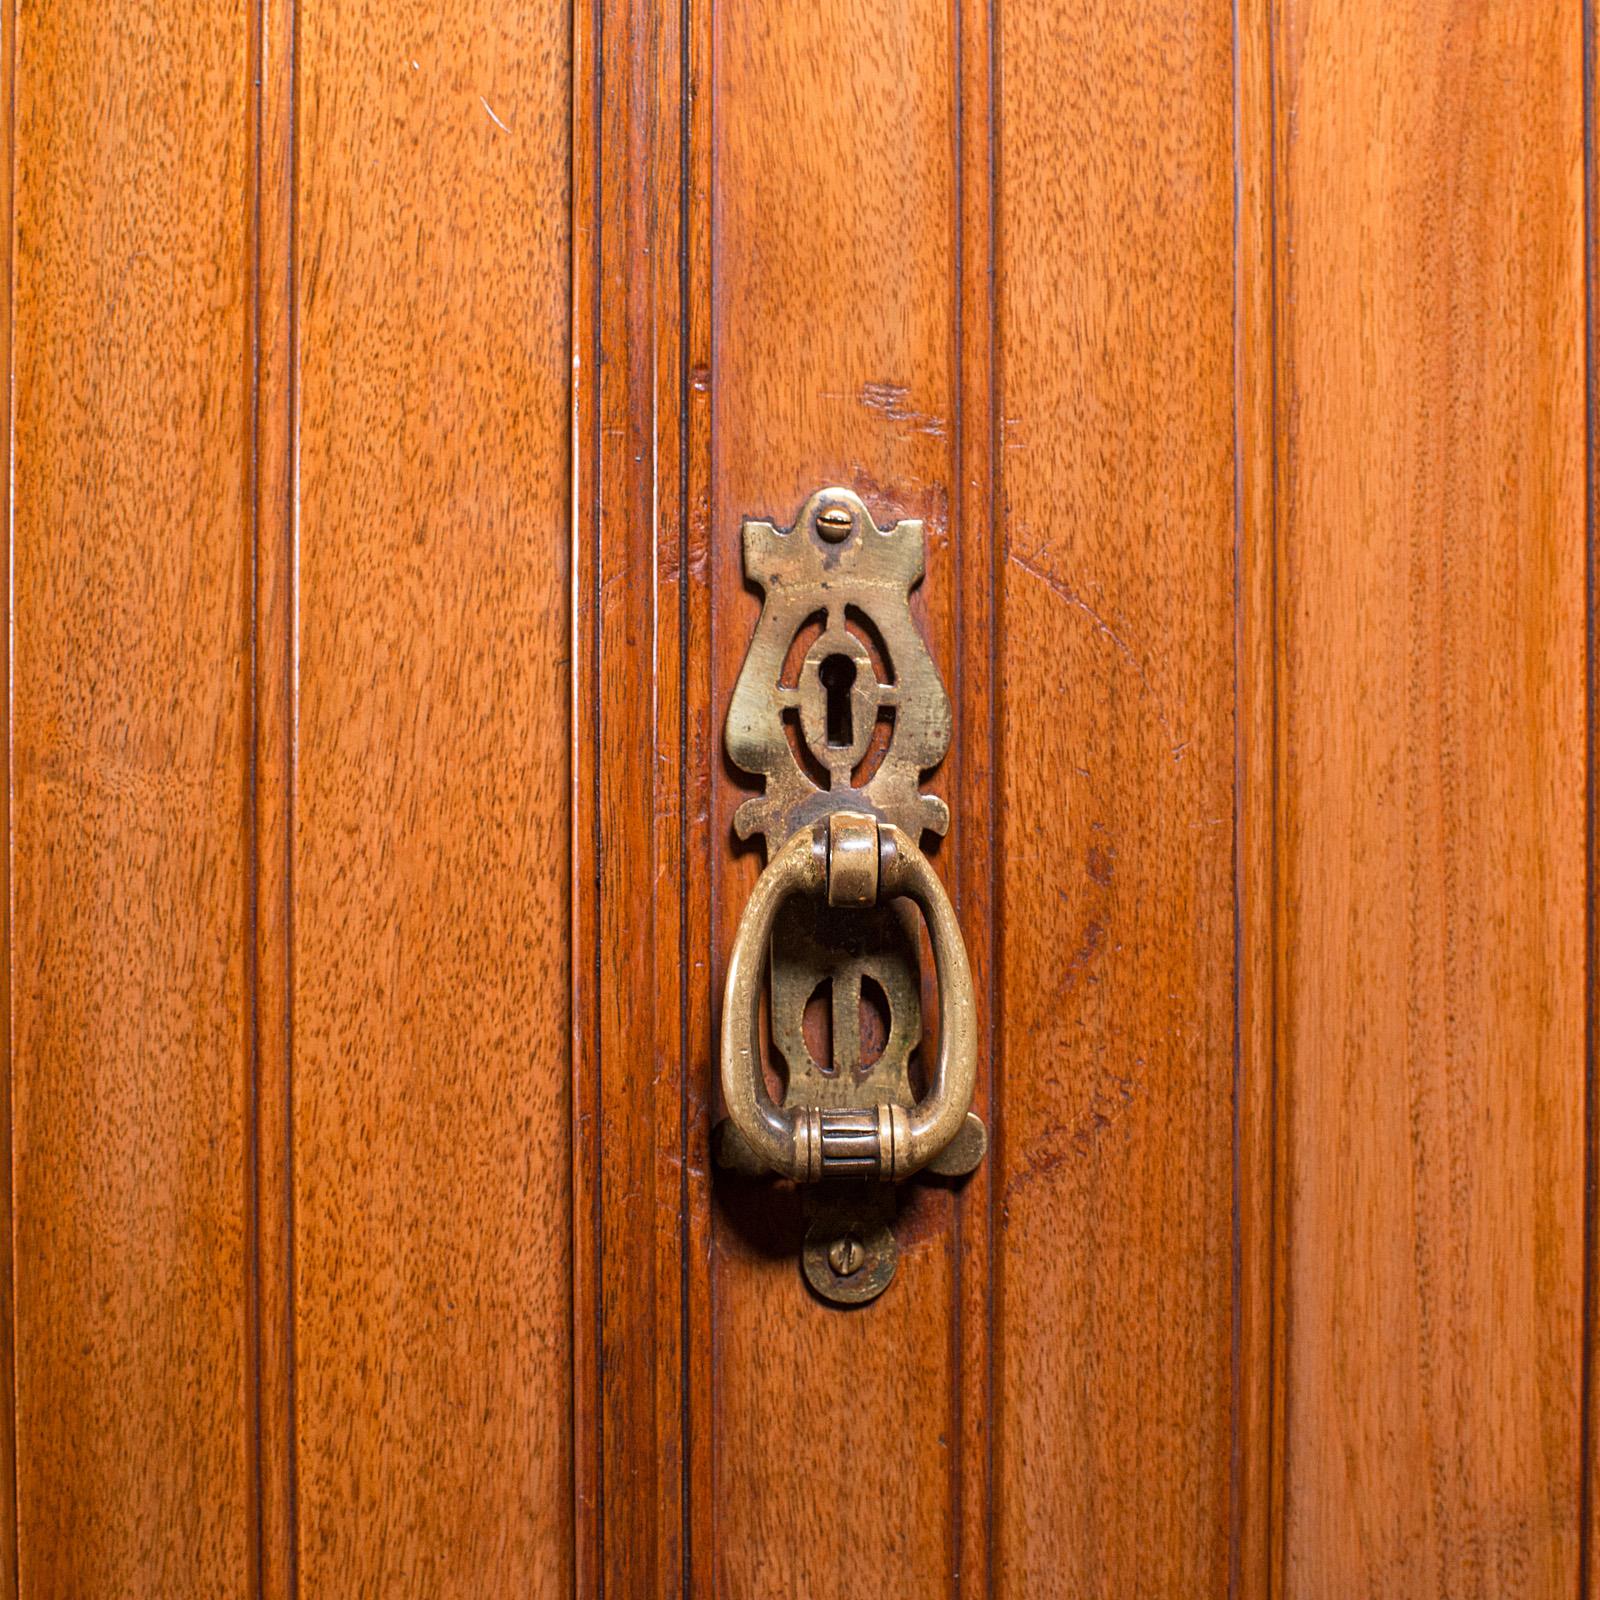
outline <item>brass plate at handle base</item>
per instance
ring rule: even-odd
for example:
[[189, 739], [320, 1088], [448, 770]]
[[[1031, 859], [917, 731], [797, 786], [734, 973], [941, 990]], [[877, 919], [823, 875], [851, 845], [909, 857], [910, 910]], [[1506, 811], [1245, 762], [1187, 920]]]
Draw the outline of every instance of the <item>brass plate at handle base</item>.
[[823, 1300], [842, 1305], [864, 1305], [881, 1295], [895, 1276], [899, 1250], [891, 1225], [894, 1208], [893, 1189], [886, 1185], [874, 1185], [868, 1193], [857, 1191], [842, 1194], [810, 1187], [805, 1192], [806, 1229], [801, 1261], [806, 1282]]

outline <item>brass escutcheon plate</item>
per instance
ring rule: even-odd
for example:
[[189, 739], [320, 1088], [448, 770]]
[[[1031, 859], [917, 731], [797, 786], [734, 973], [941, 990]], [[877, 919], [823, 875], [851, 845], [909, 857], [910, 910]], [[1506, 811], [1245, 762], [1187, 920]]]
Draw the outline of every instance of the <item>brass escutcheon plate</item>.
[[[734, 827], [740, 838], [762, 837], [769, 862], [798, 831], [846, 810], [897, 825], [913, 841], [947, 830], [950, 815], [942, 799], [921, 791], [921, 778], [944, 758], [951, 739], [951, 704], [910, 609], [909, 593], [924, 575], [925, 535], [919, 520], [901, 520], [881, 529], [855, 493], [833, 486], [811, 495], [790, 530], [754, 519], [743, 524], [744, 571], [763, 593], [763, 608], [734, 691], [726, 726], [727, 753], [739, 768], [763, 779], [764, 790], [738, 807]], [[916, 910], [904, 902], [852, 905], [795, 897], [779, 911], [767, 954], [771, 1044], [783, 1077], [783, 1108], [866, 1109], [915, 1103], [914, 1064], [922, 1033], [920, 934]], [[889, 1185], [835, 1183], [806, 1197], [808, 1227], [801, 1259], [806, 1280], [825, 1300], [859, 1305], [881, 1293], [894, 1275], [893, 1192]], [[987, 1145], [982, 1121], [969, 1113], [963, 1130], [930, 1169], [945, 1174], [971, 1170]], [[722, 1123], [716, 1143], [719, 1162], [754, 1175], [766, 1170], [729, 1122]]]

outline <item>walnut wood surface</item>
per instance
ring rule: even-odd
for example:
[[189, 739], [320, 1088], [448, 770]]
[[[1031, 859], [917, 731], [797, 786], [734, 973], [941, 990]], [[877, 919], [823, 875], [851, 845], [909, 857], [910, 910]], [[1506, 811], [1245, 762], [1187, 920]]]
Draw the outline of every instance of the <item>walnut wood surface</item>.
[[567, 30], [558, 12], [354, 1], [301, 7], [297, 41], [296, 706], [292, 822], [294, 1324], [299, 1578], [301, 1594], [556, 1595], [571, 1587], [568, 1071], [567, 259]]
[[[1581, 22], [1555, 0], [1519, 5], [833, 0], [801, 5], [264, 0], [244, 9], [0, 0], [11, 493], [4, 1193], [0, 1248], [0, 1596], [910, 1596], [1552, 1597], [1595, 1588], [1592, 1382], [1592, 850], [1585, 386], [1593, 381]], [[955, 705], [955, 746], [929, 783], [954, 813], [934, 860], [965, 925], [979, 1000], [989, 1157], [970, 1179], [908, 1194], [898, 1279], [872, 1307], [840, 1313], [804, 1290], [794, 1194], [712, 1172], [713, 1037], [724, 958], [760, 861], [730, 830], [747, 786], [721, 754], [721, 720], [759, 607], [740, 572], [740, 519], [788, 520], [827, 481], [929, 526], [928, 575], [913, 604]]]
[[1280, 1056], [1287, 1126], [1286, 1595], [1569, 1595], [1578, 1583], [1585, 1060], [1584, 347], [1581, 37], [1571, 10], [1554, 4], [1446, 8], [1406, 3], [1346, 14], [1294, 2], [1283, 9], [1278, 78], [1287, 128], [1276, 210], [1280, 269]]
[[1227, 1583], [1230, 1503], [1234, 1001], [1234, 281], [1231, 38], [1225, 10], [1183, 2], [1068, 13], [1042, 6], [1007, 7], [1000, 21], [997, 472], [1001, 521], [994, 531], [999, 616], [998, 1073], [995, 1440], [997, 1588], [1013, 1595], [1219, 1594]]
[[0, 1565], [5, 1590], [35, 1598], [240, 1593], [252, 1567], [253, 1415], [249, 1322], [250, 868], [245, 804], [250, 734], [250, 529], [247, 469], [250, 420], [250, 40], [243, 10], [218, 4], [131, 9], [71, 1], [5, 8], [3, 35], [16, 75], [11, 119], [11, 491], [10, 1052], [17, 1540]]

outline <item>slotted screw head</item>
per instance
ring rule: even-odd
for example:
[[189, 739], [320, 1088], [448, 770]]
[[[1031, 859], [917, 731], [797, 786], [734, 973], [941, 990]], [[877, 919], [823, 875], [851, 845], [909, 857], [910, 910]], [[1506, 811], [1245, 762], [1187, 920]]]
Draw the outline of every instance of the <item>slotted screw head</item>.
[[840, 1277], [848, 1277], [859, 1271], [865, 1259], [865, 1250], [859, 1238], [854, 1233], [848, 1233], [832, 1242], [828, 1251], [829, 1264]]
[[817, 517], [817, 528], [822, 537], [832, 542], [840, 542], [848, 536], [853, 525], [853, 519], [849, 510], [843, 507], [835, 506], [822, 510]]

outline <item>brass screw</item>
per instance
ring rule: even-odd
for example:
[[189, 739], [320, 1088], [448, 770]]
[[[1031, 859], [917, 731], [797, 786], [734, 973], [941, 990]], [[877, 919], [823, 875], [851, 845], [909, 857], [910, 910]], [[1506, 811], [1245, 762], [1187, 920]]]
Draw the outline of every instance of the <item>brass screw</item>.
[[823, 510], [817, 515], [817, 528], [821, 536], [831, 542], [840, 542], [848, 536], [853, 526], [853, 517], [849, 510], [843, 507], [834, 506]]
[[848, 1277], [859, 1271], [865, 1260], [865, 1251], [859, 1238], [854, 1233], [848, 1233], [832, 1242], [828, 1251], [828, 1260], [835, 1273], [840, 1277]]

